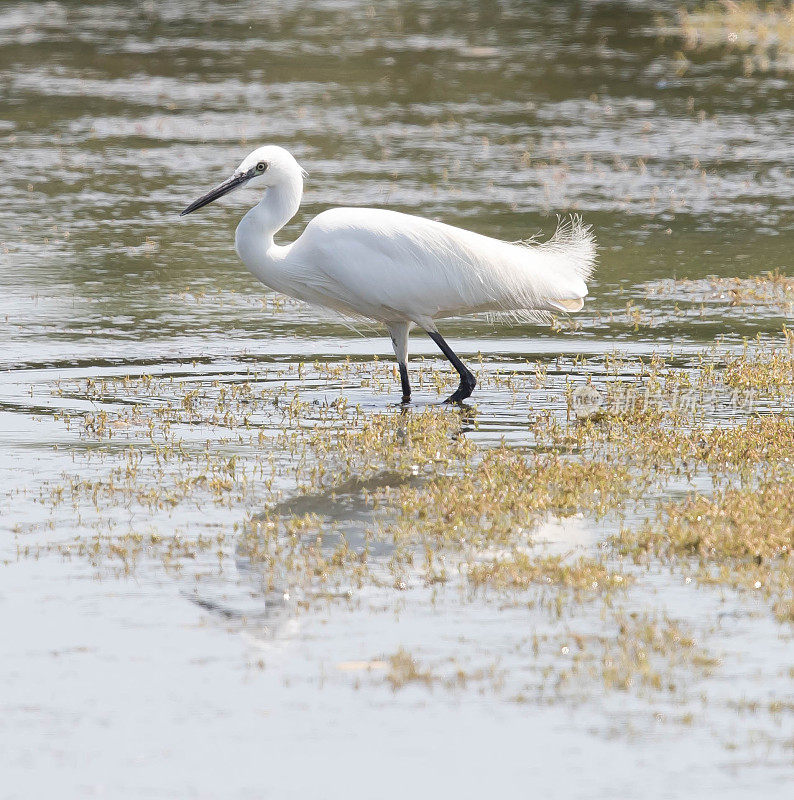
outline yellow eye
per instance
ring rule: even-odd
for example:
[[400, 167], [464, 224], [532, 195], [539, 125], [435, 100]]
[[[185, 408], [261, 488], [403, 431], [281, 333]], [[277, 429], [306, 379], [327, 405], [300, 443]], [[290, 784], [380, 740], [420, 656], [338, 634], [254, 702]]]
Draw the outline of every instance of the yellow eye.
[[265, 171], [267, 167], [268, 166], [266, 162], [259, 162], [256, 166], [256, 171], [260, 173]]

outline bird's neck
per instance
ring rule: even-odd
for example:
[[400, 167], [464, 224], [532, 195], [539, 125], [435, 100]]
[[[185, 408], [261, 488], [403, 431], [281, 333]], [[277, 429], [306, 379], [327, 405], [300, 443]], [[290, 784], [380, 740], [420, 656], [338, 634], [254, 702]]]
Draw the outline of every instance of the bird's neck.
[[263, 198], [252, 211], [253, 220], [259, 231], [267, 240], [268, 244], [272, 243], [273, 236], [296, 214], [300, 206], [303, 188], [303, 183], [301, 175], [295, 175], [290, 180], [268, 188]]
[[280, 247], [274, 243], [274, 236], [295, 214], [299, 209], [302, 193], [302, 177], [298, 175], [293, 179], [268, 188], [262, 200], [248, 212], [238, 226], [235, 239], [235, 249], [250, 271], [261, 281], [273, 289], [289, 293], [289, 288], [284, 282], [281, 265], [291, 246]]

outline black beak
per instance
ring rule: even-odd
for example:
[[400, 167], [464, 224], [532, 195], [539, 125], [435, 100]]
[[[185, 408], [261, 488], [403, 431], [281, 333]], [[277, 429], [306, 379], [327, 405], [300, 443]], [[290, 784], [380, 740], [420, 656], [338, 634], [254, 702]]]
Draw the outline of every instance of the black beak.
[[184, 216], [205, 206], [246, 183], [253, 175], [249, 172], [235, 175], [217, 186], [204, 195], [193, 202], [180, 213], [180, 216]]

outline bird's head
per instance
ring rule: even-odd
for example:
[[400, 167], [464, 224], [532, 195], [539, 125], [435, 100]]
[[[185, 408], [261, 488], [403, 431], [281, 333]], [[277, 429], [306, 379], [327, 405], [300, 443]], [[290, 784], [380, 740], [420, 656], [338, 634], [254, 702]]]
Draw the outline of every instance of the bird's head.
[[262, 190], [275, 186], [298, 182], [302, 187], [302, 178], [307, 175], [291, 154], [283, 148], [275, 145], [267, 145], [258, 148], [250, 153], [240, 164], [229, 178], [192, 203], [179, 214], [183, 216], [199, 209], [219, 198], [243, 186], [248, 186]]

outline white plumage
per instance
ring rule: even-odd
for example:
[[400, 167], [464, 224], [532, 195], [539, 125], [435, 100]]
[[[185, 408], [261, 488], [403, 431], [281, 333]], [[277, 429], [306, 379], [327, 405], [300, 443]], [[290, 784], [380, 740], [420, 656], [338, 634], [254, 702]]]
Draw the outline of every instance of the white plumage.
[[458, 401], [468, 397], [477, 382], [436, 330], [435, 319], [481, 312], [507, 314], [520, 319], [543, 319], [554, 311], [576, 312], [582, 308], [595, 258], [595, 238], [577, 216], [560, 226], [548, 242], [506, 242], [424, 218], [382, 209], [362, 208], [334, 208], [313, 218], [296, 241], [283, 247], [274, 243], [273, 236], [298, 212], [303, 190], [303, 171], [289, 152], [277, 146], [264, 146], [249, 154], [230, 178], [183, 210], [184, 215], [245, 184], [266, 190], [263, 199], [246, 214], [236, 230], [235, 247], [241, 259], [259, 280], [276, 291], [353, 316], [370, 318], [388, 325], [400, 367], [404, 402], [410, 397], [407, 369], [408, 332], [416, 324], [428, 332], [459, 372], [462, 384], [449, 400]]

